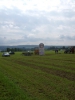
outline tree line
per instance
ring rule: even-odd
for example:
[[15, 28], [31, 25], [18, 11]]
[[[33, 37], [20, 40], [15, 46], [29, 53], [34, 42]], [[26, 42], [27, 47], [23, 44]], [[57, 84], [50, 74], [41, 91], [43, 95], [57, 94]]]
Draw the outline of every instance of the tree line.
[[7, 48], [6, 50], [7, 52], [11, 51], [15, 52], [19, 51], [22, 51], [22, 49], [20, 48]]

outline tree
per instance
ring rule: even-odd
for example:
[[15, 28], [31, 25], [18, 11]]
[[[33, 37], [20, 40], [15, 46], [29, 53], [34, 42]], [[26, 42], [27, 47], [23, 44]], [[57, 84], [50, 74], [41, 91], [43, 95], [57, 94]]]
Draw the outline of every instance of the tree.
[[7, 48], [7, 52], [11, 51], [10, 50], [10, 48]]

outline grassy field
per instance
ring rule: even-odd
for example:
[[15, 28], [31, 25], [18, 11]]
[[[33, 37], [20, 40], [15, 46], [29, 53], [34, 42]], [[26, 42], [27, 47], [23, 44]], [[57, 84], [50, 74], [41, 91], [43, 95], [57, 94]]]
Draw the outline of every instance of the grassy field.
[[0, 53], [0, 100], [75, 100], [75, 54], [64, 54], [61, 50], [59, 54], [55, 54], [54, 51], [46, 51], [44, 56], [32, 55], [34, 56], [24, 56], [20, 53], [22, 52], [16, 52], [15, 55], [11, 55], [10, 57], [3, 57], [1, 56], [2, 54]]

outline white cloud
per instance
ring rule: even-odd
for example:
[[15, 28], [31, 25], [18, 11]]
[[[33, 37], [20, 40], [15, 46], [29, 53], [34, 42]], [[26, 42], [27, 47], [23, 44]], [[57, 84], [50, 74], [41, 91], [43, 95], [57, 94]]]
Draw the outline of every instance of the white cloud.
[[[45, 44], [60, 45], [74, 44], [75, 42], [75, 0], [0, 0], [0, 40], [1, 38], [0, 42], [4, 45], [11, 44], [15, 45], [19, 43], [20, 44], [39, 44], [39, 42], [44, 42]], [[1, 42], [1, 41], [5, 40], [4, 41], [6, 42]]]
[[30, 10], [34, 10], [34, 9], [42, 11], [49, 11], [57, 9], [55, 8], [61, 5], [59, 4], [61, 3], [60, 0], [55, 1], [57, 0], [0, 0], [0, 8], [3, 8], [4, 7], [12, 9], [13, 7], [17, 7], [17, 8], [22, 10], [23, 11]]

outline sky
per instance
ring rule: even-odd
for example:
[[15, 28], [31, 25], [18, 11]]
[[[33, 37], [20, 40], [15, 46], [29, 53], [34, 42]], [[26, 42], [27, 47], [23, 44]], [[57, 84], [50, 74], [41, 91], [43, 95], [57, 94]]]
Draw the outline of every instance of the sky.
[[37, 45], [41, 43], [44, 43], [44, 45], [64, 45], [62, 46], [69, 45], [75, 45], [75, 0], [0, 0], [0, 46], [5, 45], [11, 45], [9, 46], [16, 45]]

